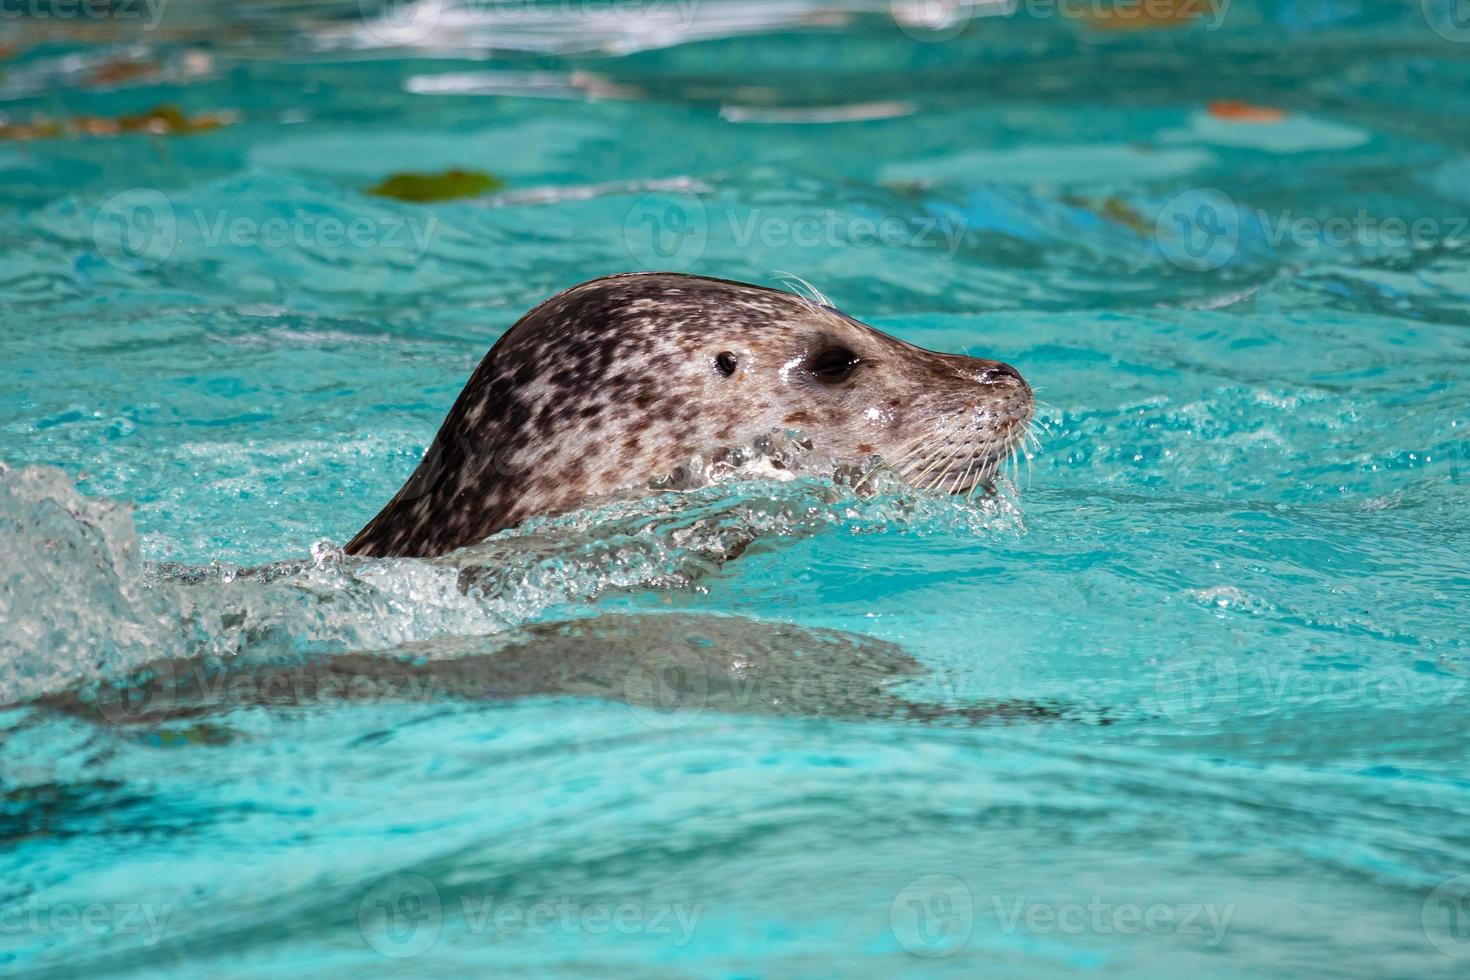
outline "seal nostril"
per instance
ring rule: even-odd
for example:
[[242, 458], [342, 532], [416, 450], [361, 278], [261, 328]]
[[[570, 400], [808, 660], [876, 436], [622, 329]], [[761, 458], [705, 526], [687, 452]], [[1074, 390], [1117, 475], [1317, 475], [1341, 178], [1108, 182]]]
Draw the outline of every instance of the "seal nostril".
[[1001, 362], [996, 362], [991, 366], [986, 368], [981, 375], [981, 380], [986, 383], [993, 384], [1005, 381], [1022, 382], [1023, 380], [1019, 372], [1009, 365]]

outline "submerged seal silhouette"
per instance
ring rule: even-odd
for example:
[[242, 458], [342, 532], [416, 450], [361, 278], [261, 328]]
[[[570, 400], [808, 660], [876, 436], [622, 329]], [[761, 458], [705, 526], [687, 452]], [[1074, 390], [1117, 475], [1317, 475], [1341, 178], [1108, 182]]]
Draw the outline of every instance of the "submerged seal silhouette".
[[501, 337], [474, 371], [415, 472], [387, 505], [346, 546], [347, 553], [368, 556], [438, 556], [538, 515], [567, 510], [592, 496], [657, 481], [700, 452], [747, 444], [772, 433], [798, 430], [821, 453], [840, 462], [879, 458], [913, 486], [967, 494], [987, 482], [1022, 443], [1032, 418], [1032, 391], [1015, 369], [998, 361], [928, 351], [898, 340], [820, 303], [789, 292], [731, 281], [671, 273], [635, 273], [592, 280], [559, 293], [526, 314]]

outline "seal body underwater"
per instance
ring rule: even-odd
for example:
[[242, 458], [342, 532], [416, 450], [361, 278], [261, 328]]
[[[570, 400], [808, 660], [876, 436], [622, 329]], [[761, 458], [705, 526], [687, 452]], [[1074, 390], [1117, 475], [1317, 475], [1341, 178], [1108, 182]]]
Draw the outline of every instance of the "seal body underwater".
[[384, 557], [439, 556], [535, 516], [567, 510], [591, 497], [656, 481], [699, 453], [747, 443], [779, 431], [799, 431], [820, 453], [839, 462], [880, 458], [908, 483], [952, 493], [968, 493], [987, 481], [1024, 440], [1033, 412], [1031, 389], [1014, 368], [997, 361], [925, 350], [885, 334], [830, 307], [788, 292], [726, 280], [668, 273], [634, 273], [592, 280], [559, 293], [526, 314], [501, 337], [473, 372], [417, 469], [389, 503], [345, 547], [349, 554]]

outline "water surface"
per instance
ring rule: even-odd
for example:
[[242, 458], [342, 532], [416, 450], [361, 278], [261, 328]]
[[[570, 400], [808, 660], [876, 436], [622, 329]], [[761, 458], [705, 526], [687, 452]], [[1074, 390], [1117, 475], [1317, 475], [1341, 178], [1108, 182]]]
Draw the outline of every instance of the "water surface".
[[[1463, 123], [1470, 37], [1436, 4], [1240, 3], [1144, 31], [1070, 17], [958, 7], [967, 29], [884, 4], [652, 4], [617, 14], [486, 5], [379, 21], [346, 6], [179, 3], [159, 23], [9, 21], [0, 97], [6, 124], [50, 119], [63, 135], [0, 139], [0, 566], [0, 692], [9, 703], [201, 654], [283, 665], [384, 650], [447, 659], [567, 618], [676, 615], [674, 634], [606, 625], [622, 644], [693, 643], [797, 655], [839, 629], [848, 655], [720, 701], [687, 674], [631, 665], [621, 688], [505, 698], [329, 698], [292, 708], [222, 694], [216, 711], [153, 725], [25, 706], [0, 712], [0, 960], [9, 976], [507, 972], [681, 976], [975, 975], [1460, 976], [1470, 949], [1466, 476], [1470, 393], [1470, 144]], [[801, 275], [846, 312], [922, 346], [1000, 357], [1020, 368], [1044, 401], [1042, 445], [1000, 497], [971, 505], [892, 491], [862, 501], [816, 476], [627, 501], [504, 535], [471, 589], [455, 565], [343, 561], [333, 553], [406, 479], [475, 362], [506, 327], [546, 295], [597, 274], [661, 267], [772, 284]], [[422, 206], [365, 193], [390, 173], [455, 168], [493, 172], [506, 186], [482, 197]], [[84, 135], [75, 117], [114, 120], [168, 103], [224, 124], [192, 135]], [[905, 667], [883, 690], [936, 712], [824, 711], [871, 657]], [[1001, 701], [1045, 705], [1051, 713], [987, 721], [955, 712]], [[730, 615], [797, 627], [776, 639]], [[732, 536], [753, 543], [737, 561], [715, 561]]]

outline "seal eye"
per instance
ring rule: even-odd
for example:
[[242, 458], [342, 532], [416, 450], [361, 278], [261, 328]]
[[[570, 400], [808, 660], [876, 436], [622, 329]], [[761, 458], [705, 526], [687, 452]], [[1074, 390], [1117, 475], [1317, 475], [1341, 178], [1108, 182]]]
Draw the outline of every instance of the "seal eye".
[[850, 378], [861, 361], [855, 353], [844, 347], [834, 347], [825, 350], [811, 359], [808, 364], [808, 368], [817, 379], [827, 384], [839, 384]]
[[736, 369], [738, 361], [735, 354], [728, 351], [723, 351], [716, 355], [715, 360], [716, 367], [724, 376], [729, 377], [733, 375]]

